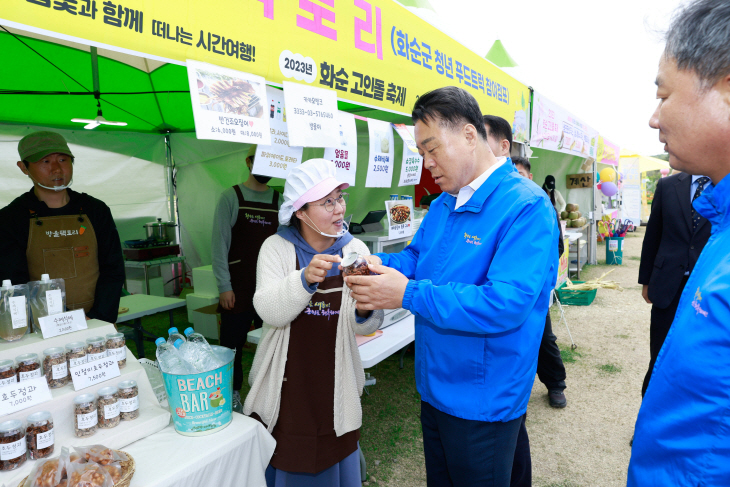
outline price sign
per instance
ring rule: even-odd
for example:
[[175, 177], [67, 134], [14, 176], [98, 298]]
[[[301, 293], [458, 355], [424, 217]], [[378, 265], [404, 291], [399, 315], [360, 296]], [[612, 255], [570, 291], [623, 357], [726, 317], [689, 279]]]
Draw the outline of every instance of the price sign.
[[[402, 158], [400, 178], [398, 186], [406, 186], [419, 184], [423, 167], [423, 159], [417, 151], [413, 152], [404, 148]], [[402, 125], [409, 136], [413, 135], [414, 127]], [[415, 139], [409, 137], [412, 142], [415, 148]], [[405, 137], [404, 140], [404, 147], [408, 143]], [[397, 127], [396, 129], [400, 134], [401, 132]]]
[[266, 102], [269, 107], [267, 111], [269, 118], [271, 140], [269, 145], [258, 145], [254, 160], [253, 173], [258, 175], [285, 178], [291, 169], [302, 162], [303, 146], [290, 146], [288, 120], [291, 116], [291, 110], [287, 110], [282, 91], [271, 87], [266, 86]]
[[74, 388], [77, 391], [105, 381], [120, 376], [120, 372], [117, 360], [109, 357], [73, 367], [71, 367], [70, 372], [72, 377]]
[[418, 150], [416, 142], [411, 131], [414, 127], [409, 127], [404, 124], [392, 124], [397, 133], [401, 136], [405, 147], [412, 153], [418, 154]]
[[9, 414], [43, 403], [52, 399], [45, 376], [28, 380], [0, 388], [0, 416]]
[[23, 328], [28, 326], [26, 300], [25, 296], [17, 296], [15, 297], [10, 297], [9, 300], [12, 324], [13, 329]]
[[60, 288], [55, 290], [50, 290], [46, 291], [46, 297], [48, 312], [49, 315], [60, 313], [64, 311], [63, 307], [62, 294]]
[[385, 202], [389, 226], [389, 231], [388, 236], [389, 240], [412, 236], [413, 200], [390, 200]]
[[55, 314], [39, 318], [39, 321], [44, 339], [88, 328], [87, 327], [84, 310], [80, 309], [63, 313]]
[[339, 111], [337, 114], [339, 126], [339, 148], [326, 148], [324, 154], [324, 159], [332, 160], [335, 165], [337, 177], [338, 181], [347, 182], [351, 186], [355, 186], [356, 180], [357, 156], [357, 136], [356, 125], [354, 115], [346, 112]]
[[394, 163], [394, 144], [392, 127], [390, 123], [371, 119], [368, 119], [369, 143], [370, 146], [366, 187], [391, 187]]
[[339, 121], [337, 115], [337, 96], [335, 91], [314, 87], [292, 82], [283, 81], [285, 101], [288, 112], [288, 123], [290, 143], [294, 146], [323, 147], [331, 147], [335, 148], [340, 146], [339, 129]]

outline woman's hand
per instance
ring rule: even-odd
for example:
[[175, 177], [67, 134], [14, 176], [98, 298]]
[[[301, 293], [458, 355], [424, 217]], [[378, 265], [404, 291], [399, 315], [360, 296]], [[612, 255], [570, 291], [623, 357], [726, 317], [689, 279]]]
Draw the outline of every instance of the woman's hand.
[[313, 258], [309, 265], [305, 268], [304, 275], [305, 279], [309, 285], [317, 283], [323, 282], [326, 276], [328, 271], [332, 269], [333, 264], [341, 262], [341, 258], [337, 255], [330, 255], [317, 254]]

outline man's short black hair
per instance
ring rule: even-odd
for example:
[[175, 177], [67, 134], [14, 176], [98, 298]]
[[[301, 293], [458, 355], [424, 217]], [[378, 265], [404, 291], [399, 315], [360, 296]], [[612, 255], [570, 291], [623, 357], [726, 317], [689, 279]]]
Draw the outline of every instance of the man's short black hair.
[[528, 159], [524, 157], [518, 156], [514, 157], [512, 157], [512, 161], [514, 165], [522, 165], [529, 174], [531, 171], [531, 165]]
[[504, 139], [509, 140], [509, 148], [510, 154], [512, 149], [512, 128], [509, 122], [504, 118], [492, 115], [483, 115], [483, 123], [489, 127], [491, 132], [495, 138], [500, 141]]
[[486, 141], [487, 135], [482, 119], [482, 114], [478, 103], [474, 97], [464, 89], [452, 86], [447, 86], [426, 93], [417, 100], [412, 110], [412, 120], [414, 124], [419, 121], [426, 123], [435, 121], [452, 130], [458, 130], [466, 124], [472, 124], [476, 129], [478, 134]]

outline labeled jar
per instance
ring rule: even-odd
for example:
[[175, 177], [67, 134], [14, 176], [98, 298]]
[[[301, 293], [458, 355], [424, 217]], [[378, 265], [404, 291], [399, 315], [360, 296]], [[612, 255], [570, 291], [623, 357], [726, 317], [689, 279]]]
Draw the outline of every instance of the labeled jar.
[[121, 420], [128, 421], [136, 419], [139, 415], [139, 408], [138, 389], [136, 381], [132, 380], [119, 382], [118, 387], [119, 408]]
[[85, 343], [80, 341], [72, 342], [65, 345], [67, 366], [70, 368], [87, 363], [87, 347]]
[[126, 346], [124, 333], [111, 333], [106, 335], [106, 346], [107, 356], [111, 358], [115, 358], [117, 361], [120, 369], [126, 365]]
[[43, 351], [43, 368], [49, 388], [53, 389], [62, 387], [68, 384], [71, 379], [69, 372], [65, 355], [65, 351], [63, 347], [52, 347]]
[[29, 458], [33, 460], [47, 457], [53, 454], [55, 441], [54, 432], [54, 425], [51, 413], [47, 411], [40, 411], [30, 415], [26, 419], [27, 426], [26, 431], [26, 439]]
[[106, 350], [105, 341], [104, 337], [100, 336], [94, 336], [86, 339], [87, 346], [87, 362], [92, 362], [106, 357]]
[[79, 395], [74, 398], [74, 432], [76, 437], [85, 437], [92, 436], [97, 431], [98, 418], [96, 402], [96, 395], [88, 393]]
[[108, 386], [102, 388], [97, 391], [98, 397], [97, 403], [98, 419], [98, 424], [99, 428], [112, 428], [118, 426], [121, 420], [119, 404], [117, 394], [117, 388], [113, 386]]
[[25, 432], [22, 421], [16, 419], [10, 420], [0, 423], [0, 471], [7, 471], [19, 468], [26, 460], [26, 443]]
[[16, 357], [16, 374], [18, 382], [42, 377], [41, 364], [37, 353], [28, 353]]
[[13, 360], [9, 359], [0, 360], [0, 388], [14, 384], [17, 382], [16, 372], [15, 372]]
[[365, 257], [355, 252], [351, 252], [344, 257], [341, 263], [343, 276], [355, 276], [370, 275], [371, 273], [368, 267], [368, 263]]

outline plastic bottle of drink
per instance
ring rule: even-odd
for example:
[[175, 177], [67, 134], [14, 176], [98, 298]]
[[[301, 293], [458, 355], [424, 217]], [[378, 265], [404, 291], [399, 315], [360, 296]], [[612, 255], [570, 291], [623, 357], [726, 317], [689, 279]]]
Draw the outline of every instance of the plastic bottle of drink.
[[167, 341], [167, 342], [171, 344], [174, 344], [176, 340], [181, 339], [184, 343], [186, 339], [184, 335], [180, 333], [176, 327], [172, 327], [167, 330], [169, 335]]
[[[166, 373], [175, 374], [187, 374], [196, 372], [181, 356], [175, 345], [167, 342], [164, 338], [160, 337], [154, 342], [157, 346], [156, 356], [162, 371]], [[183, 343], [179, 338], [175, 343], [179, 342], [178, 346]]]
[[182, 357], [189, 363], [199, 372], [207, 372], [223, 365], [206, 340], [201, 334], [197, 333], [190, 327], [185, 330], [185, 333], [188, 337], [188, 341], [180, 346], [180, 350]]

